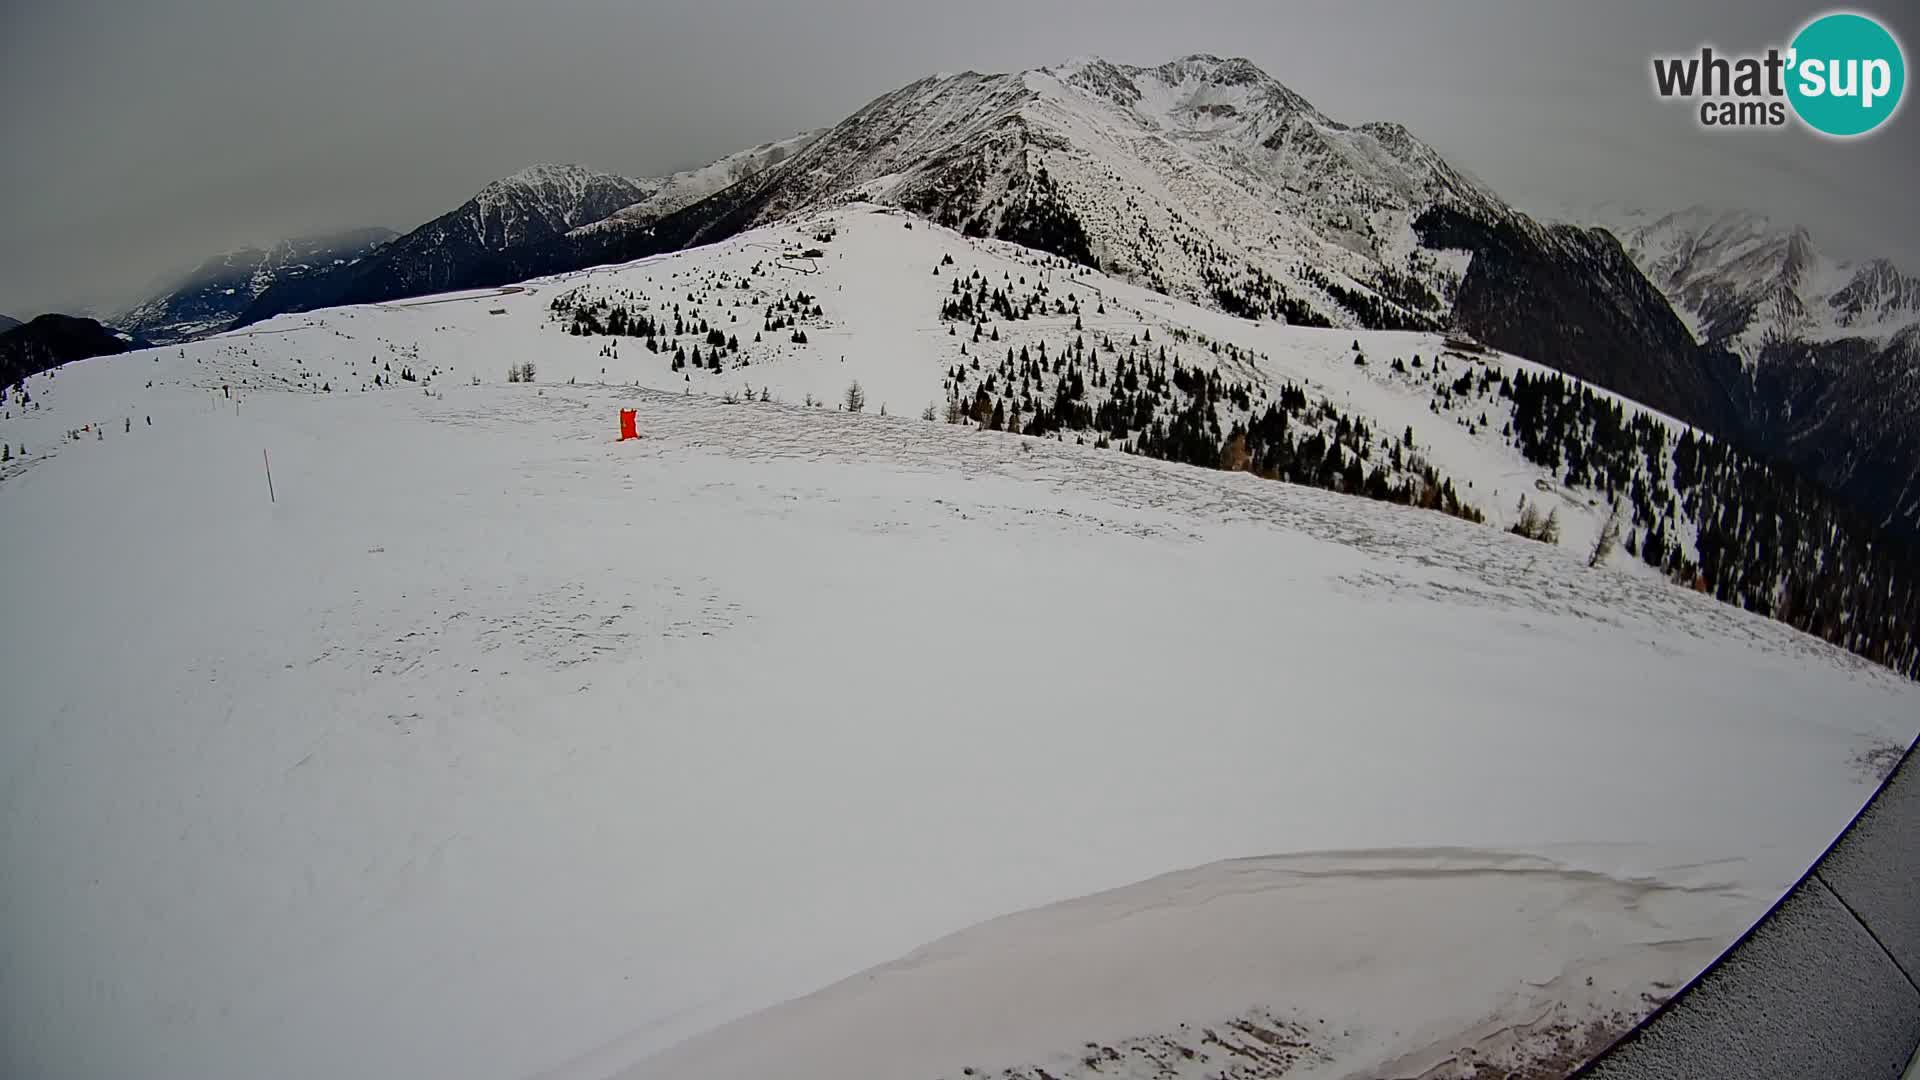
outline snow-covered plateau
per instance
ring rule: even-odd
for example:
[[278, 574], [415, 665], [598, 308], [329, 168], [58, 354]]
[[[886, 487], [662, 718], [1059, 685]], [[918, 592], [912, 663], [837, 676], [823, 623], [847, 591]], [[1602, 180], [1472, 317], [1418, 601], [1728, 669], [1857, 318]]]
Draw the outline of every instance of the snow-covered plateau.
[[[41, 1077], [1444, 1077], [1569, 1063], [1669, 995], [1762, 913], [1871, 794], [1877, 761], [1920, 731], [1920, 687], [1807, 635], [1676, 586], [1629, 556], [1587, 565], [1604, 512], [1503, 441], [1497, 397], [1438, 407], [1432, 377], [1533, 369], [1429, 334], [1310, 329], [1238, 320], [1004, 244], [859, 203], [677, 254], [484, 292], [290, 315], [189, 344], [79, 362], [30, 379], [0, 424], [0, 955], [0, 1074]], [[1247, 388], [1255, 407], [1290, 386], [1432, 465], [1488, 522], [1083, 444], [944, 421], [1012, 350], [1040, 348], [1015, 379], [1044, 400], [1081, 369], [1097, 402], [1125, 357], [1154, 351]], [[956, 281], [990, 281], [1032, 317], [943, 320]], [[1562, 515], [1558, 546], [1505, 533], [1522, 493]], [[656, 337], [570, 332], [619, 308]], [[640, 440], [616, 441], [618, 410], [636, 409]], [[859, 381], [865, 412], [836, 407]]]

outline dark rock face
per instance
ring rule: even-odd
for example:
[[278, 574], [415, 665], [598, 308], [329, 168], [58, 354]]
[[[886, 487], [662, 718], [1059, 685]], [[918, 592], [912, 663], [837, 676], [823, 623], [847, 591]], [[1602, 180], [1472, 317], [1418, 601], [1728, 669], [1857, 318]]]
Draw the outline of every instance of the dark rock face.
[[1910, 540], [1920, 540], [1920, 325], [1908, 326], [1882, 345], [1860, 337], [1823, 342], [1784, 341], [1767, 346], [1753, 370], [1743, 432], [1748, 441], [1762, 452], [1787, 462], [1868, 515], [1879, 525]]
[[1714, 433], [1728, 434], [1739, 415], [1728, 384], [1739, 368], [1737, 359], [1700, 347], [1660, 293], [1646, 280], [1609, 232], [1564, 226], [1543, 228], [1528, 222], [1486, 221], [1440, 207], [1415, 222], [1423, 242], [1433, 247], [1468, 250], [1475, 256], [1454, 300], [1453, 326], [1488, 344], [1582, 378]]

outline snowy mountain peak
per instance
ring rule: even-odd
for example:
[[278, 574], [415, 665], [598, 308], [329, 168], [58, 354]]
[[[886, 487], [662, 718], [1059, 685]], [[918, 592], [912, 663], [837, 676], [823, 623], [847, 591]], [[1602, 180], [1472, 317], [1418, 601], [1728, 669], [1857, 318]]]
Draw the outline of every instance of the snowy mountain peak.
[[1112, 101], [1130, 105], [1139, 99], [1140, 93], [1124, 67], [1096, 56], [1075, 57], [1059, 65], [1035, 69], [1024, 74], [1024, 81], [1034, 90], [1042, 90], [1051, 79], [1062, 85], [1077, 87]]
[[595, 180], [612, 176], [606, 173], [575, 164], [559, 163], [535, 163], [490, 183], [486, 188], [496, 190], [514, 187], [521, 188], [551, 186], [562, 186], [582, 189]]
[[1121, 274], [1168, 293], [1250, 316], [1326, 325], [1423, 328], [1439, 327], [1466, 264], [1454, 247], [1435, 255], [1414, 232], [1415, 218], [1441, 207], [1524, 232], [1532, 225], [1396, 123], [1338, 124], [1245, 58], [1196, 53], [1147, 67], [1088, 56], [1022, 72], [929, 76], [882, 95], [831, 128], [755, 148], [676, 177], [632, 180], [566, 164], [538, 164], [489, 184], [468, 204], [390, 245], [384, 267], [333, 288], [269, 297], [247, 313], [248, 321], [294, 307], [405, 295], [478, 281], [490, 283], [707, 242], [799, 212], [860, 198], [901, 206], [963, 231], [1007, 239]]
[[[1883, 322], [1904, 315], [1911, 318], [1920, 311], [1920, 278], [1903, 273], [1888, 259], [1874, 259], [1860, 265], [1846, 285], [1829, 297], [1829, 303], [1843, 325]], [[1917, 319], [1908, 329], [1920, 324]]]
[[[931, 76], [882, 95], [773, 168], [667, 227], [677, 245], [708, 242], [736, 231], [856, 197], [898, 205], [968, 233], [1001, 237], [1117, 273], [1176, 296], [1218, 304], [1240, 314], [1331, 326], [1438, 327], [1465, 264], [1456, 257], [1423, 252], [1412, 222], [1436, 206], [1461, 211], [1476, 220], [1529, 229], [1504, 203], [1397, 124], [1340, 125], [1244, 58], [1192, 54], [1149, 67], [1088, 56], [1016, 73]], [[638, 242], [598, 257], [622, 261], [651, 249]]]
[[661, 182], [657, 180], [636, 180], [569, 164], [536, 164], [488, 184], [465, 205], [426, 229], [440, 225], [484, 250], [501, 251], [533, 240], [560, 235], [575, 227], [596, 221], [655, 193]]
[[1169, 86], [1242, 90], [1250, 101], [1289, 111], [1302, 112], [1321, 120], [1325, 119], [1311, 104], [1247, 59], [1237, 57], [1224, 59], [1205, 54], [1193, 54], [1150, 69], [1153, 76]]

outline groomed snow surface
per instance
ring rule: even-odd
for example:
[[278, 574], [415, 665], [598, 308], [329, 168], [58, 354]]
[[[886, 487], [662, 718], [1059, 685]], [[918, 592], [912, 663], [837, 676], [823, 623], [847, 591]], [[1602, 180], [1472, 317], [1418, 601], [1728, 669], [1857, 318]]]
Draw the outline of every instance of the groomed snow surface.
[[[909, 418], [938, 391], [950, 344], [921, 300], [864, 307], [851, 276], [815, 289], [835, 327], [749, 373], [834, 392], [853, 368], [908, 417], [716, 398], [740, 373], [660, 389], [595, 384], [604, 340], [535, 330], [558, 283], [479, 301], [321, 313], [194, 345], [85, 362], [30, 383], [42, 409], [0, 423], [0, 437], [33, 452], [0, 488], [0, 1074], [43, 1077], [1038, 1076], [1440, 1076], [1559, 1051], [1643, 1013], [1730, 942], [1823, 848], [1872, 790], [1862, 756], [1915, 735], [1915, 686], [1784, 627], [1643, 576], [1433, 513], [1105, 451]], [[460, 365], [427, 389], [348, 391], [344, 365], [419, 348], [410, 366]], [[1275, 364], [1336, 373], [1352, 337], [1250, 327]], [[1487, 486], [1529, 475], [1493, 444], [1447, 435], [1435, 459]], [[339, 382], [334, 394], [294, 393], [293, 358]], [[620, 407], [637, 408], [643, 440], [613, 442]], [[537, 385], [499, 382], [516, 359], [540, 363]], [[932, 243], [888, 218], [889, 244]], [[1370, 408], [1418, 408], [1389, 386]], [[908, 250], [935, 298], [930, 251]], [[248, 379], [239, 405], [207, 387]], [[843, 237], [847, 275], [867, 257]]]

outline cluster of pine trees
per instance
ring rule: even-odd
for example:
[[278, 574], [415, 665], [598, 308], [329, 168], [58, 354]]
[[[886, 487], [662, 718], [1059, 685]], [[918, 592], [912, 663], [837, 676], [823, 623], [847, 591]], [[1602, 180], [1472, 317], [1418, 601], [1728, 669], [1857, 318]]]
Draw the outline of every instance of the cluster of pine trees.
[[763, 332], [774, 332], [795, 327], [799, 319], [806, 317], [820, 318], [823, 312], [815, 297], [803, 292], [789, 295], [785, 294], [767, 306], [764, 313]]
[[[700, 343], [696, 343], [689, 348], [675, 344], [670, 369], [677, 372], [690, 367], [716, 372], [724, 369], [726, 356], [740, 353], [740, 344], [737, 337], [725, 334], [715, 327], [706, 330], [705, 343], [708, 349], [703, 355]], [[741, 357], [740, 365], [745, 366], [747, 361]]]
[[1004, 170], [988, 164], [992, 157], [972, 158], [948, 174], [943, 185], [906, 193], [903, 206], [970, 237], [994, 237], [1058, 257], [1067, 262], [1098, 269], [1089, 236], [1082, 222], [1062, 197], [1057, 179], [1042, 165], [1028, 174], [1021, 163], [1007, 162], [1006, 193], [989, 197], [989, 187], [997, 185]]
[[[726, 369], [729, 356], [736, 359], [737, 367], [749, 364], [738, 337], [712, 324], [699, 312], [700, 295], [689, 292], [686, 308], [678, 301], [657, 315], [630, 308], [619, 297], [601, 298], [578, 288], [555, 297], [548, 306], [556, 319], [566, 323], [568, 334], [640, 338], [649, 352], [668, 355], [672, 371], [701, 370], [716, 372]], [[806, 332], [798, 327], [803, 319], [824, 317], [818, 298], [803, 292], [783, 293], [764, 307], [762, 333], [791, 329], [789, 340], [796, 344], [807, 344]], [[720, 289], [747, 288], [747, 277], [722, 273], [716, 280]], [[630, 290], [621, 294], [628, 303], [638, 301]], [[610, 348], [602, 350], [602, 356], [618, 357]], [[755, 334], [753, 341], [762, 341], [762, 334]]]
[[[940, 316], [943, 321], [975, 323], [975, 342], [986, 320], [1023, 321], [1039, 316], [1076, 317], [1075, 330], [1082, 330], [1080, 300], [1076, 294], [1064, 299], [1052, 295], [1044, 279], [1037, 277], [1030, 288], [1023, 273], [1016, 282], [1010, 272], [1004, 274], [1001, 284], [993, 285], [977, 269], [951, 283], [948, 298], [942, 304]], [[1098, 315], [1106, 313], [1103, 302], [1097, 310]], [[933, 269], [937, 277], [944, 262]]]
[[[371, 383], [375, 386], [392, 386], [401, 381], [418, 382], [422, 381], [421, 377], [417, 376], [411, 367], [403, 363], [398, 373], [394, 372], [391, 361], [381, 362], [381, 369], [373, 373]], [[330, 383], [322, 386], [322, 392], [331, 392]], [[438, 375], [438, 368], [434, 368], [432, 374]], [[252, 366], [259, 366], [256, 359]]]
[[1227, 274], [1221, 261], [1209, 261], [1201, 270], [1203, 282], [1221, 309], [1232, 315], [1253, 320], [1272, 319], [1299, 326], [1331, 327], [1331, 322], [1307, 303], [1289, 293], [1284, 285], [1263, 268], [1247, 262], [1238, 275]]
[[660, 329], [649, 314], [633, 315], [624, 306], [615, 304], [607, 307], [583, 306], [571, 310], [572, 318], [567, 331], [576, 336], [599, 335], [621, 337], [653, 338], [660, 333]]
[[1520, 373], [1506, 385], [1513, 404], [1510, 438], [1530, 461], [1561, 473], [1566, 483], [1620, 499], [1631, 509], [1624, 548], [1678, 582], [1755, 613], [1774, 618], [1912, 677], [1920, 677], [1920, 564], [1906, 546], [1840, 506], [1803, 476], [1688, 429], [1672, 440], [1664, 423], [1559, 375]]
[[1437, 322], [1446, 312], [1446, 304], [1413, 274], [1402, 274], [1384, 266], [1375, 275], [1371, 285], [1377, 293], [1391, 303]]
[[[999, 238], [1027, 247], [1055, 254], [1074, 262], [1092, 268], [1098, 268], [1085, 228], [1060, 195], [1057, 182], [1042, 165], [1029, 181], [1023, 198], [1016, 199], [1002, 217], [996, 234]], [[970, 235], [982, 235], [985, 225], [978, 219], [969, 222], [963, 231]]]
[[[1440, 312], [1425, 313], [1407, 310], [1396, 303], [1375, 294], [1356, 290], [1332, 278], [1316, 267], [1303, 264], [1295, 269], [1304, 280], [1323, 291], [1344, 309], [1353, 314], [1361, 326], [1370, 329], [1401, 330], [1434, 330], [1441, 325]], [[1398, 283], [1404, 288], [1408, 284], [1418, 286], [1417, 282], [1407, 279]]]
[[946, 372], [947, 420], [1039, 437], [1075, 436], [1076, 441], [1181, 463], [1232, 470], [1436, 510], [1480, 522], [1485, 516], [1461, 499], [1454, 486], [1415, 451], [1412, 430], [1392, 439], [1373, 431], [1364, 419], [1344, 415], [1328, 401], [1310, 401], [1304, 390], [1290, 384], [1272, 401], [1263, 387], [1222, 376], [1219, 365], [1192, 365], [1152, 341], [1150, 328], [1118, 348], [1109, 337], [1093, 344], [1080, 332], [1052, 351], [1045, 341], [1008, 348], [997, 363], [983, 364], [979, 353]]
[[[1445, 304], [1415, 276], [1382, 269], [1375, 276], [1369, 293], [1339, 282], [1315, 266], [1300, 264], [1293, 268], [1300, 279], [1322, 291], [1366, 329], [1437, 330], [1446, 317]], [[1241, 318], [1278, 320], [1296, 326], [1330, 327], [1334, 324], [1322, 313], [1292, 292], [1269, 271], [1248, 261], [1236, 267], [1223, 256], [1201, 260], [1200, 274], [1204, 288], [1221, 310]]]
[[[1397, 439], [1379, 439], [1364, 418], [1343, 416], [1331, 403], [1322, 401], [1310, 406], [1298, 386], [1284, 387], [1279, 401], [1244, 426], [1237, 424], [1227, 439], [1222, 467], [1243, 468], [1258, 475], [1441, 512], [1478, 523], [1485, 520], [1483, 512], [1463, 501], [1451, 480], [1444, 477], [1416, 451], [1411, 426]], [[1290, 430], [1305, 421], [1306, 437], [1295, 439]]]

